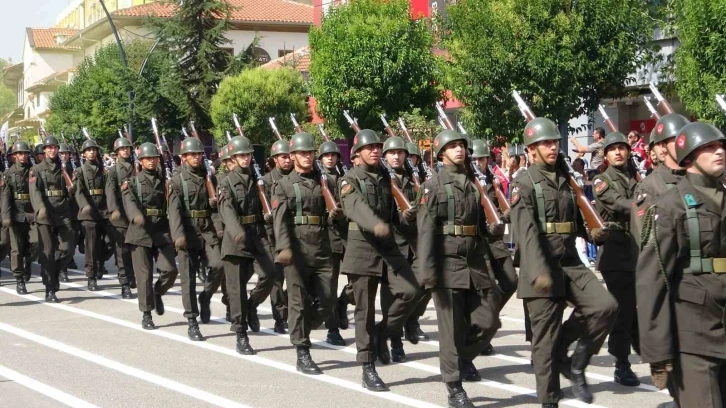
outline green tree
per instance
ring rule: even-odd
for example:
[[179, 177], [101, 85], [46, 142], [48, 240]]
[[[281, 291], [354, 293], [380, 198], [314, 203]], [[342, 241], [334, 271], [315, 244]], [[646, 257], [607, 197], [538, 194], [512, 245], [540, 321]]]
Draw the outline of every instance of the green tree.
[[302, 75], [296, 70], [285, 68], [270, 70], [258, 68], [245, 71], [235, 77], [227, 77], [221, 82], [218, 92], [212, 99], [211, 114], [214, 124], [213, 132], [218, 143], [226, 143], [225, 131], [229, 131], [235, 137], [237, 133], [232, 120], [233, 114], [238, 114], [240, 123], [247, 137], [254, 143], [258, 143], [268, 147], [276, 140], [267, 118], [274, 117], [280, 133], [285, 137], [295, 133], [289, 114], [294, 113], [301, 124], [309, 119], [309, 113], [306, 102], [306, 89]]
[[567, 133], [569, 119], [593, 112], [603, 98], [619, 96], [638, 68], [647, 62], [653, 51], [650, 46], [653, 24], [647, 4], [641, 0], [539, 0], [469, 0], [449, 6], [443, 42], [451, 58], [442, 64], [446, 73], [446, 84], [471, 112], [470, 133], [485, 136], [503, 135], [513, 140], [522, 132], [522, 117], [511, 95], [512, 90], [518, 89], [537, 115], [549, 117], [557, 122], [563, 135]]
[[441, 96], [436, 84], [438, 74], [436, 62], [432, 53], [433, 38], [424, 20], [411, 20], [409, 12], [409, 2], [405, 0], [358, 0], [334, 8], [325, 16], [320, 27], [314, 27], [310, 33], [311, 60], [310, 64], [311, 92], [318, 101], [317, 109], [328, 121], [329, 126], [338, 126], [349, 136], [352, 132], [342, 116], [342, 109], [348, 109], [363, 128], [383, 129], [378, 115], [383, 112], [394, 118], [414, 108], [419, 108], [432, 117], [434, 103]]
[[176, 82], [179, 87], [174, 86], [174, 92], [178, 92], [181, 97], [177, 102], [187, 118], [196, 122], [199, 129], [209, 129], [213, 126], [210, 114], [210, 105], [217, 88], [234, 58], [221, 47], [229, 42], [224, 36], [230, 27], [231, 6], [225, 0], [199, 0], [193, 1], [163, 0], [178, 7], [175, 14], [171, 19], [153, 18], [150, 24], [162, 47], [168, 51], [177, 62], [175, 69]]
[[4, 75], [4, 69], [10, 65], [10, 62], [0, 58], [0, 119], [15, 109], [17, 102], [16, 96], [14, 92], [9, 88], [2, 83]]
[[726, 18], [726, 3], [706, 0], [682, 0], [674, 2], [680, 45], [676, 52], [675, 63], [676, 88], [680, 97], [688, 111], [723, 128], [726, 123], [726, 116], [716, 102], [715, 95], [726, 93], [726, 29], [723, 23]]

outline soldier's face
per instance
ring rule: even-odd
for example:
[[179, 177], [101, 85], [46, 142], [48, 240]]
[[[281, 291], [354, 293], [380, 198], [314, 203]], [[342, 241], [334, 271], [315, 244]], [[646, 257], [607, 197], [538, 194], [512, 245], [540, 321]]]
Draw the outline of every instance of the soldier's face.
[[15, 153], [13, 156], [17, 162], [24, 164], [28, 162], [29, 155], [25, 152], [17, 152], [19, 153]]
[[416, 155], [411, 155], [410, 158], [413, 165], [416, 166], [420, 163], [420, 156]]
[[128, 159], [131, 155], [131, 148], [129, 147], [122, 147], [117, 150], [117, 156], [122, 157], [120, 158]]
[[724, 144], [720, 141], [714, 141], [700, 147], [694, 151], [692, 155], [695, 159], [695, 163], [702, 169], [703, 173], [712, 177], [721, 177], [724, 172], [726, 151], [724, 149]]
[[405, 159], [406, 159], [407, 151], [402, 149], [395, 149], [393, 150], [388, 150], [385, 154], [385, 159], [393, 169], [398, 169], [403, 167]]
[[610, 164], [617, 167], [624, 166], [628, 158], [629, 153], [629, 149], [626, 145], [622, 143], [618, 143], [608, 148], [606, 154], [607, 159]]
[[375, 166], [379, 164], [381, 156], [382, 144], [373, 144], [363, 147], [359, 151], [360, 160], [364, 163], [369, 166]]
[[314, 151], [301, 151], [299, 152], [295, 152], [292, 156], [296, 170], [302, 172], [306, 172], [311, 171], [314, 157]]
[[489, 162], [489, 158], [487, 157], [483, 157], [476, 159], [477, 166], [481, 169], [485, 169], [488, 166]]
[[285, 171], [290, 170], [292, 167], [292, 162], [291, 158], [289, 154], [281, 154], [274, 157], [274, 160], [276, 164], [276, 166]]
[[35, 155], [36, 161], [36, 162], [40, 162], [44, 160], [45, 160], [45, 153], [40, 153]]
[[327, 168], [332, 168], [336, 166], [338, 161], [338, 155], [335, 153], [326, 153], [321, 156], [321, 163]]
[[86, 149], [83, 153], [84, 157], [88, 160], [92, 160], [91, 161], [95, 160], [98, 154], [97, 151], [97, 149], [93, 148], [89, 148], [91, 149]]
[[58, 157], [59, 147], [57, 146], [51, 146], [53, 145], [44, 147], [44, 152], [50, 159], [54, 159]]
[[158, 166], [160, 160], [159, 157], [149, 157], [145, 158], [141, 158], [140, 160], [142, 165], [145, 170], [151, 171], [155, 170]]
[[535, 161], [549, 165], [555, 165], [559, 151], [559, 140], [547, 140], [545, 141], [541, 141], [529, 146], [528, 149], [532, 155]]
[[653, 146], [652, 152], [654, 152], [656, 157], [659, 162], [664, 162], [666, 159], [668, 150], [665, 142], [659, 142]]
[[466, 157], [467, 149], [463, 141], [453, 141], [445, 146], [442, 153], [444, 165], [459, 165], [463, 164]]
[[60, 156], [62, 161], [68, 161], [70, 157], [70, 153], [66, 152], [62, 152], [64, 153], [59, 153]]
[[193, 168], [198, 168], [201, 164], [202, 157], [202, 153], [187, 153], [182, 156], [185, 162], [185, 163]]
[[237, 165], [238, 166], [242, 168], [248, 168], [250, 167], [251, 159], [251, 154], [247, 153], [249, 154], [238, 154], [233, 156], [233, 161], [235, 161]]

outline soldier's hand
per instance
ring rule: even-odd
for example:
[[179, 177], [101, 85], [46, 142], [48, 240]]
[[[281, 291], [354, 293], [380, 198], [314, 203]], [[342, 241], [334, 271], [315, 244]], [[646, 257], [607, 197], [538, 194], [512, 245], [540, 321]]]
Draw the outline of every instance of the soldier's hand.
[[390, 227], [385, 223], [379, 223], [374, 227], [373, 232], [374, 236], [378, 238], [384, 238], [388, 236], [390, 232]]
[[669, 373], [672, 372], [673, 368], [671, 360], [667, 360], [659, 362], [650, 364], [652, 383], [653, 381], [654, 386], [660, 390], [667, 388], [667, 382]]
[[592, 238], [594, 244], [599, 245], [601, 245], [607, 241], [609, 237], [609, 232], [600, 228], [595, 228], [591, 230], [590, 234]]
[[38, 211], [37, 215], [38, 219], [46, 219], [47, 217], [47, 211], [45, 207], [41, 207]]
[[85, 216], [89, 216], [91, 213], [91, 207], [87, 205], [81, 209], [81, 214]]
[[186, 239], [184, 236], [182, 236], [175, 239], [174, 244], [175, 248], [178, 250], [182, 250], [186, 249], [186, 244], [187, 246]]
[[235, 243], [239, 244], [243, 244], [245, 240], [245, 236], [244, 232], [242, 232], [240, 233], [234, 237], [234, 239]]
[[331, 219], [336, 220], [343, 218], [343, 216], [344, 214], [342, 209], [338, 207], [337, 207], [328, 212], [330, 220]]
[[416, 219], [416, 211], [414, 208], [410, 208], [412, 209], [405, 210], [401, 213], [402, 217], [408, 222], [410, 223], [415, 221]]
[[120, 220], [121, 216], [121, 215], [120, 211], [116, 210], [115, 210], [111, 213], [110, 218], [110, 219], [112, 222], [116, 222]]
[[273, 220], [272, 214], [268, 213], [269, 214], [264, 214], [264, 219], [265, 223], [270, 224], [272, 224]]
[[224, 235], [224, 230], [218, 230], [217, 232], [217, 236], [219, 239], [223, 239]]
[[3, 227], [7, 228], [10, 227], [11, 223], [11, 220], [9, 219], [3, 219], [2, 222]]
[[285, 266], [289, 266], [292, 262], [293, 255], [292, 251], [288, 248], [280, 251], [275, 260], [275, 262], [281, 265]]
[[487, 226], [489, 233], [494, 236], [501, 236], [504, 234], [505, 230], [505, 225], [504, 223], [496, 224], [489, 224], [488, 222]]
[[137, 225], [142, 226], [145, 224], [145, 218], [143, 214], [137, 214], [133, 219], [133, 223]]
[[217, 207], [217, 200], [214, 198], [210, 198], [209, 201], [210, 207], [215, 208]]
[[534, 287], [537, 291], [544, 292], [548, 292], [551, 290], [553, 283], [552, 279], [548, 273], [539, 276], [535, 279], [534, 283]]

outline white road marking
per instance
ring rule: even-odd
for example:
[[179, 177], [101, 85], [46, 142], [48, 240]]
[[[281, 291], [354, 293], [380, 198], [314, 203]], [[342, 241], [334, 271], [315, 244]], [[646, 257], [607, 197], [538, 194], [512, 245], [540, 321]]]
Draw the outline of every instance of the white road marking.
[[55, 388], [3, 366], [0, 365], [0, 377], [4, 377], [35, 392], [39, 393], [67, 406], [75, 408], [98, 408], [97, 406], [73, 396]]
[[[244, 405], [189, 386], [124, 364], [74, 347], [27, 331], [4, 323], [0, 322], [0, 330], [34, 342], [55, 350], [122, 373], [176, 392], [183, 394], [201, 401], [207, 403], [221, 407], [238, 408], [250, 408]], [[40, 301], [40, 299], [33, 296], [27, 295], [31, 300]], [[9, 291], [4, 288], [0, 288], [4, 291]]]

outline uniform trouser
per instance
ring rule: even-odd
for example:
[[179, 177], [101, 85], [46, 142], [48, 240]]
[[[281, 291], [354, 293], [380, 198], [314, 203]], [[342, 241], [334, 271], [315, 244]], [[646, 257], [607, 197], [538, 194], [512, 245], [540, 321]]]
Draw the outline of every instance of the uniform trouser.
[[229, 299], [229, 303], [231, 322], [230, 331], [238, 333], [244, 333], [248, 330], [247, 316], [249, 304], [246, 287], [254, 272], [253, 263], [255, 259], [251, 258], [227, 255], [223, 260], [224, 268], [224, 272]]
[[400, 333], [405, 321], [416, 306], [419, 293], [419, 286], [411, 269], [403, 268], [396, 273], [391, 272], [388, 268], [384, 268], [384, 273], [382, 277], [372, 276], [348, 275], [352, 285], [355, 302], [354, 318], [355, 322], [355, 332], [357, 352], [356, 361], [360, 363], [373, 363], [377, 359], [376, 346], [373, 342], [373, 337], [375, 330], [376, 295], [379, 283], [386, 285], [392, 296], [391, 304], [386, 307], [382, 306], [383, 318], [379, 325], [384, 329], [381, 335], [386, 337], [392, 333]]
[[230, 306], [225, 275], [225, 270], [222, 266], [221, 268], [214, 268], [209, 271], [206, 281], [205, 280], [203, 290], [210, 299], [221, 287], [222, 295], [222, 303], [229, 309]]
[[112, 236], [113, 227], [107, 219], [95, 221], [85, 220], [81, 222], [85, 235], [85, 270], [87, 278], [95, 278], [100, 276], [99, 269], [105, 260], [107, 245], [104, 238], [105, 235]]
[[13, 222], [11, 227], [9, 228], [10, 238], [10, 260], [11, 270], [15, 279], [20, 278], [30, 271], [30, 245], [29, 240], [31, 224], [26, 222]]
[[[168, 292], [173, 286], [178, 274], [175, 262], [175, 255], [173, 246], [169, 245], [154, 248], [134, 245], [131, 245], [131, 253], [132, 261], [137, 278], [137, 285], [139, 308], [140, 312], [149, 312], [155, 308], [155, 294], [162, 296]], [[156, 268], [159, 273], [159, 277], [155, 284], [152, 286], [153, 272], [153, 268], [155, 249], [159, 255], [156, 258]]]
[[[566, 296], [562, 298], [524, 298], [531, 321], [533, 334], [532, 347], [532, 356], [536, 380], [539, 403], [556, 403], [560, 396], [559, 358], [560, 342], [573, 338], [582, 338], [587, 345], [587, 352], [592, 355], [598, 352], [614, 323], [617, 312], [617, 302], [596, 279], [592, 279], [581, 289], [570, 280], [566, 277]], [[568, 324], [571, 320], [576, 318], [573, 314], [564, 325], [562, 321], [564, 310], [568, 301], [574, 304], [581, 318], [580, 324]]]
[[627, 361], [628, 357], [631, 353], [631, 344], [634, 350], [639, 350], [638, 343], [639, 340], [637, 316], [635, 286], [635, 271], [600, 271], [607, 286], [608, 291], [614, 296], [618, 304], [618, 312], [614, 326], [609, 336], [608, 345], [608, 352], [619, 360]]
[[286, 310], [286, 298], [283, 291], [284, 275], [282, 268], [278, 265], [274, 264], [271, 250], [265, 250], [264, 253], [255, 256], [254, 272], [258, 274], [258, 282], [249, 294], [249, 307], [254, 308], [263, 303], [269, 295], [272, 303], [272, 314], [275, 321], [282, 321], [287, 313]]
[[71, 257], [70, 248], [75, 248], [74, 239], [74, 232], [68, 219], [62, 225], [54, 226], [43, 224], [37, 224], [39, 243], [39, 262], [42, 267], [42, 279], [47, 291], [51, 290], [56, 291], [59, 289], [59, 274], [61, 270], [65, 269]]
[[682, 408], [696, 407], [701, 408], [721, 408], [726, 407], [726, 359], [680, 352], [674, 362], [674, 370], [670, 375], [675, 386], [676, 399]]
[[204, 242], [204, 249], [181, 249], [177, 251], [178, 262], [181, 281], [182, 299], [185, 312], [184, 317], [188, 319], [198, 317], [199, 313], [196, 292], [196, 272], [200, 266], [202, 257], [205, 253], [210, 268], [217, 274], [221, 274], [223, 270], [219, 245], [214, 245]]
[[467, 361], [473, 361], [480, 351], [480, 345], [491, 340], [501, 325], [498, 315], [498, 301], [493, 288], [480, 290], [473, 289], [448, 289], [442, 288], [433, 291], [433, 298], [435, 302], [438, 324], [440, 351], [440, 366], [443, 382], [460, 381], [460, 360]]
[[[342, 291], [340, 297], [333, 300], [333, 309], [329, 317], [325, 322], [325, 326], [330, 330], [338, 330], [340, 327], [338, 299], [343, 298], [347, 298], [346, 289], [350, 285], [346, 285]], [[335, 280], [336, 284], [332, 289], [333, 291], [333, 295], [337, 294], [337, 283], [339, 281], [340, 271], [340, 266], [342, 262], [342, 254], [337, 253], [333, 253], [331, 257], [332, 263], [333, 279]], [[288, 278], [288, 288], [290, 284], [290, 282]], [[289, 296], [288, 298], [288, 304], [289, 302]], [[288, 292], [289, 294], [289, 287]]]
[[127, 227], [116, 227], [112, 226], [109, 230], [111, 240], [115, 248], [115, 257], [117, 268], [117, 275], [120, 285], [128, 285], [135, 277], [133, 265], [131, 258], [131, 246], [125, 243], [125, 238], [127, 231]]
[[0, 261], [4, 260], [11, 252], [10, 229], [9, 227], [5, 227], [3, 226], [0, 230]]
[[518, 284], [518, 278], [513, 263], [512, 259], [509, 255], [505, 257], [496, 259], [492, 262], [498, 262], [498, 267], [493, 268], [493, 272], [497, 282], [497, 286], [500, 293], [500, 303], [497, 312], [501, 311], [508, 301], [516, 291]]
[[312, 330], [318, 328], [324, 321], [330, 317], [337, 299], [335, 295], [337, 291], [337, 277], [333, 269], [331, 258], [317, 260], [314, 265], [307, 265], [303, 258], [298, 256], [291, 265], [284, 268], [287, 285], [289, 316], [288, 315], [290, 337], [291, 343], [296, 346], [311, 346], [310, 335]]

